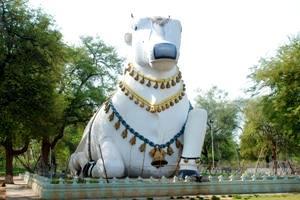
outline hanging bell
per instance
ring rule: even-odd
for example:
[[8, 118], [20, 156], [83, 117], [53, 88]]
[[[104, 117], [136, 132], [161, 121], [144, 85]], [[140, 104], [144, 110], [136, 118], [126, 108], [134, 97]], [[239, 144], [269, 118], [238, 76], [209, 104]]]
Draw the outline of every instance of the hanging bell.
[[174, 106], [174, 102], [172, 101], [170, 101], [170, 106]]
[[134, 74], [134, 70], [131, 70], [129, 74], [131, 76], [135, 75]]
[[143, 102], [139, 102], [141, 103], [139, 104], [142, 109], [144, 107], [144, 103]]
[[172, 148], [170, 144], [167, 148], [167, 153], [170, 157], [174, 152]]
[[179, 83], [180, 81], [180, 77], [177, 76], [176, 78], [176, 82]]
[[167, 103], [166, 105], [165, 103], [166, 109], [167, 109], [171, 106]]
[[120, 87], [122, 92], [124, 92], [126, 88], [124, 87], [126, 86], [121, 86], [123, 87]]
[[149, 79], [146, 85], [149, 87], [151, 86], [151, 81]]
[[117, 122], [116, 122], [114, 126], [117, 131], [120, 127], [120, 121], [119, 121]]
[[180, 71], [179, 70], [178, 77], [181, 78], [182, 78], [182, 75]]
[[158, 106], [156, 110], [157, 112], [161, 112], [162, 110], [160, 106]]
[[134, 136], [129, 140], [131, 141], [129, 141], [131, 145], [135, 145], [136, 143], [136, 136]]
[[112, 121], [114, 118], [114, 112], [112, 112], [109, 116], [109, 121]]
[[137, 99], [135, 99], [134, 103], [137, 104], [139, 104], [139, 100]]
[[166, 85], [166, 88], [170, 88], [170, 82], [168, 81]]
[[150, 111], [151, 113], [155, 113], [156, 111], [155, 107], [153, 106], [151, 106]]
[[110, 109], [110, 108], [109, 104], [106, 104], [104, 109], [105, 113], [108, 113]]
[[123, 130], [122, 134], [122, 138], [125, 139], [127, 137], [128, 133], [127, 129]]
[[108, 101], [107, 100], [104, 104], [105, 108], [109, 107], [110, 106]]
[[155, 153], [157, 150], [157, 148], [155, 148], [151, 149], [151, 151], [149, 153], [151, 157], [154, 157]]
[[126, 69], [128, 71], [130, 71], [132, 67], [129, 63], [128, 66]]
[[156, 90], [158, 87], [158, 82], [155, 82], [155, 85], [153, 86]]
[[150, 111], [151, 107], [149, 106], [147, 106], [146, 110], [149, 111]]
[[151, 165], [157, 168], [163, 167], [164, 166], [168, 164], [168, 163], [165, 159], [166, 152], [163, 149], [155, 148], [150, 151], [150, 154], [153, 158], [153, 162], [152, 160]]
[[132, 93], [129, 97], [130, 100], [133, 100], [134, 97]]
[[176, 146], [177, 148], [181, 148], [183, 146], [181, 142], [177, 139], [176, 140]]
[[186, 91], [186, 86], [187, 85], [183, 84], [183, 91]]
[[175, 103], [178, 103], [179, 101], [179, 99], [177, 98], [175, 98]]
[[139, 148], [140, 152], [144, 152], [146, 148], [146, 143], [142, 143], [144, 144], [141, 144]]
[[139, 75], [137, 73], [134, 78], [137, 82], [139, 79]]
[[143, 76], [142, 79], [140, 81], [141, 84], [144, 84], [145, 82], [145, 80]]
[[163, 81], [160, 86], [161, 89], [164, 89], [165, 87], [165, 85]]
[[176, 85], [176, 83], [174, 79], [171, 81], [171, 85], [174, 86]]

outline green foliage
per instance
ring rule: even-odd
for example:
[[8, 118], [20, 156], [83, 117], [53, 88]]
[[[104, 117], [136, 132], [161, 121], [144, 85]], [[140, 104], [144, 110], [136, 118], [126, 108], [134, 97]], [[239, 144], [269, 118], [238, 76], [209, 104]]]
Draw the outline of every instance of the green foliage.
[[[257, 120], [258, 117], [262, 118], [265, 124], [267, 123], [269, 128], [271, 128], [273, 133], [275, 144], [281, 147], [280, 151], [290, 155], [299, 155], [300, 151], [300, 81], [300, 36], [291, 38], [288, 44], [279, 47], [275, 56], [270, 58], [262, 58], [258, 66], [254, 68], [254, 72], [249, 77], [256, 83], [250, 90], [255, 95], [260, 94], [261, 97], [256, 106], [252, 106], [253, 114], [248, 111], [248, 123], [246, 123], [245, 137], [251, 138], [249, 131], [255, 134], [256, 130], [263, 127], [261, 123]], [[256, 144], [256, 139], [249, 140], [249, 146]], [[258, 116], [250, 116], [252, 115], [256, 115], [258, 112]], [[259, 141], [263, 141], [261, 137]], [[271, 141], [269, 137], [268, 141]]]
[[0, 29], [0, 94], [0, 134], [5, 135], [18, 131], [18, 136], [25, 129], [30, 128], [30, 133], [36, 131], [38, 125], [43, 123], [42, 117], [46, 116], [51, 112], [51, 108], [53, 103], [53, 90], [55, 89], [57, 81], [60, 77], [61, 65], [64, 61], [65, 47], [61, 40], [62, 36], [52, 25], [52, 21], [48, 16], [37, 10], [30, 10], [23, 1], [10, 1], [0, 0], [0, 8], [1, 24]]
[[234, 139], [234, 134], [239, 124], [239, 112], [238, 101], [231, 101], [227, 99], [227, 93], [214, 87], [207, 92], [203, 94], [199, 94], [196, 100], [196, 106], [206, 109], [208, 113], [208, 128], [206, 134], [202, 154], [205, 161], [211, 160], [211, 130], [214, 137], [214, 142], [215, 160], [229, 160], [236, 159], [237, 151], [236, 152], [237, 145]]
[[211, 200], [220, 200], [221, 198], [214, 195], [211, 197]]
[[59, 171], [66, 170], [68, 165], [68, 159], [71, 154], [75, 151], [82, 137], [82, 134], [84, 129], [84, 125], [80, 126], [80, 125], [73, 126], [75, 125], [71, 125], [67, 127], [66, 127], [64, 136], [55, 149], [55, 153], [56, 157], [57, 168]]
[[276, 125], [270, 122], [268, 118], [268, 114], [266, 114], [265, 110], [267, 106], [264, 103], [261, 98], [248, 101], [246, 106], [244, 110], [245, 120], [244, 130], [241, 136], [241, 154], [244, 158], [252, 160], [256, 160], [259, 156], [261, 151], [263, 156], [271, 155], [274, 148], [276, 148], [276, 152], [285, 150], [287, 147], [285, 146], [287, 142], [283, 136], [280, 131], [280, 127], [276, 127]]
[[52, 137], [49, 137], [49, 134], [43, 135], [43, 141], [47, 140], [50, 145], [53, 150], [59, 140], [58, 148], [54, 151], [57, 156], [58, 169], [66, 169], [69, 155], [74, 152], [81, 138], [84, 126], [96, 110], [108, 97], [115, 88], [116, 87], [117, 75], [121, 73], [121, 66], [123, 61], [116, 53], [114, 48], [106, 45], [100, 38], [82, 37], [82, 45], [78, 47], [70, 47], [68, 51], [69, 58], [69, 62], [65, 65], [63, 73], [57, 92], [58, 97], [57, 102], [57, 111], [52, 113], [54, 127]]
[[[39, 10], [32, 10], [28, 8], [25, 1], [21, 0], [0, 0], [0, 144], [4, 146], [6, 151], [6, 183], [12, 183], [13, 168], [13, 157], [23, 153], [27, 150], [30, 139], [36, 137], [41, 132], [47, 132], [49, 127], [47, 118], [51, 113], [54, 106], [57, 83], [60, 78], [62, 67], [65, 61], [66, 49], [62, 41], [62, 35], [55, 28], [50, 17]], [[15, 150], [16, 147], [20, 149]]]
[[62, 95], [66, 103], [63, 117], [67, 124], [74, 124], [78, 122], [86, 122], [91, 116], [96, 107], [102, 104], [109, 94], [115, 88], [117, 75], [121, 72], [122, 59], [118, 57], [113, 47], [107, 46], [103, 41], [98, 38], [86, 37], [82, 37], [82, 46], [69, 49], [70, 62], [65, 67], [58, 91], [60, 95]]

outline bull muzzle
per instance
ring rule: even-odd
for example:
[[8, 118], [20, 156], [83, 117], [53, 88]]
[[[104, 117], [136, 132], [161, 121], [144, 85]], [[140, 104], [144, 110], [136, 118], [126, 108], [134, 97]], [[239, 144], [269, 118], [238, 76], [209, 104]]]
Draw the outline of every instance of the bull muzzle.
[[176, 60], [177, 56], [177, 49], [175, 45], [170, 43], [159, 43], [154, 46], [154, 59], [169, 59]]

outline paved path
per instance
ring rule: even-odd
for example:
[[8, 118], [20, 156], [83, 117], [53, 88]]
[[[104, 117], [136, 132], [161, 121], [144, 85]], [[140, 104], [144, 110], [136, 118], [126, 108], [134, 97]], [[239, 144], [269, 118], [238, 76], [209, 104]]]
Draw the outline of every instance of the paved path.
[[14, 183], [16, 184], [6, 184], [6, 187], [0, 187], [0, 199], [17, 200], [26, 200], [39, 199], [39, 197], [30, 189], [32, 188], [28, 188], [25, 183], [20, 177], [16, 176], [14, 178]]

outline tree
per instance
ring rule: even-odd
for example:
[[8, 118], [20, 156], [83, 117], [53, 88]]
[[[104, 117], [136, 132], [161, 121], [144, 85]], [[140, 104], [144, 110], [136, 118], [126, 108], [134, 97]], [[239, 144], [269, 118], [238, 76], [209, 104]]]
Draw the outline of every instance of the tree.
[[272, 123], [268, 118], [268, 114], [267, 113], [271, 110], [266, 111], [267, 106], [269, 105], [265, 105], [261, 98], [249, 100], [244, 110], [245, 120], [244, 130], [241, 136], [241, 154], [243, 157], [251, 160], [258, 159], [263, 156], [266, 157], [272, 156], [274, 170], [277, 175], [277, 161], [278, 153], [283, 151], [287, 142], [281, 133], [281, 128]]
[[54, 131], [50, 134], [43, 134], [42, 138], [41, 153], [42, 151], [41, 162], [42, 166], [39, 168], [43, 169], [42, 174], [47, 175], [50, 168], [49, 159], [49, 152], [54, 149], [56, 145], [63, 137], [68, 127], [78, 125], [80, 126], [85, 125], [90, 118], [97, 107], [102, 104], [110, 93], [116, 86], [116, 76], [121, 73], [121, 68], [123, 60], [119, 58], [114, 48], [107, 45], [99, 38], [86, 37], [82, 37], [82, 47], [74, 47], [69, 49], [69, 55], [70, 61], [65, 67], [60, 83], [57, 89], [57, 95], [59, 96], [57, 105], [60, 106], [57, 112], [52, 112], [53, 119]]
[[13, 183], [13, 157], [21, 154], [27, 150], [31, 137], [40, 133], [40, 128], [45, 127], [45, 123], [44, 119], [51, 111], [54, 99], [53, 92], [59, 79], [62, 63], [64, 64], [65, 46], [62, 42], [62, 35], [54, 27], [50, 18], [45, 14], [39, 10], [32, 10], [27, 7], [25, 2], [21, 0], [0, 0], [0, 144], [5, 147], [6, 155], [6, 183]]
[[211, 133], [213, 134], [213, 138], [215, 155], [215, 161], [226, 160], [231, 160], [236, 157], [237, 153], [237, 145], [234, 139], [234, 134], [236, 130], [239, 126], [239, 110], [238, 101], [231, 101], [227, 99], [227, 93], [221, 90], [216, 87], [213, 87], [207, 92], [203, 94], [199, 94], [196, 98], [196, 107], [200, 107], [206, 109], [208, 113], [208, 128], [206, 134], [202, 152], [203, 158], [208, 162], [212, 157], [211, 153], [212, 145], [212, 140]]
[[277, 53], [275, 56], [268, 58], [262, 58], [257, 66], [255, 67], [253, 73], [249, 76], [255, 83], [253, 87], [249, 90], [255, 95], [260, 95], [261, 97], [260, 109], [263, 115], [276, 131], [284, 143], [284, 148], [280, 150], [291, 156], [300, 154], [300, 86], [300, 36], [297, 36], [290, 39], [288, 43], [278, 48]]

